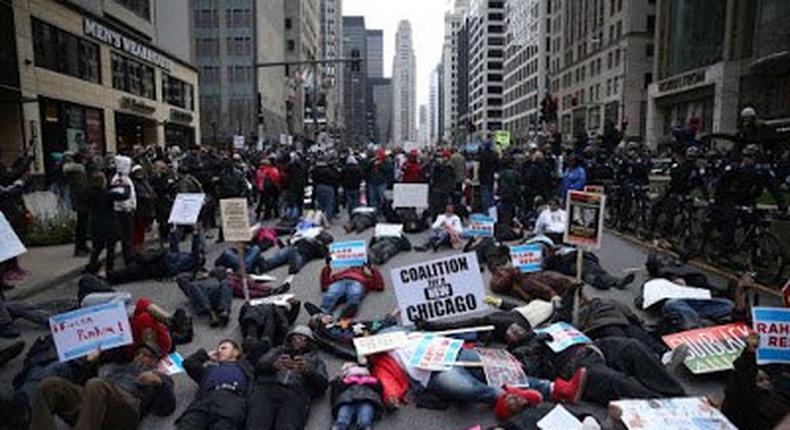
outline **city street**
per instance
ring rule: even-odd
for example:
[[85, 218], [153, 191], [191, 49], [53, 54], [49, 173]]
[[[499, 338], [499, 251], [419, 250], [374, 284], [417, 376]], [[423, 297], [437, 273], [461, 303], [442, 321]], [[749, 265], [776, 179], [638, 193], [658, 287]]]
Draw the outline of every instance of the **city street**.
[[[428, 430], [464, 430], [477, 424], [490, 425], [495, 423], [490, 409], [481, 405], [451, 406], [449, 411], [438, 411], [419, 409], [412, 405], [406, 405], [400, 411], [385, 415], [375, 428], [385, 430], [412, 428]], [[633, 307], [633, 297], [646, 277], [643, 268], [647, 253], [645, 249], [606, 233], [603, 248], [597, 252], [604, 267], [616, 276], [621, 276], [626, 271], [638, 270], [636, 280], [626, 291], [614, 290], [606, 292], [594, 291], [588, 286], [585, 292], [613, 298]], [[360, 316], [364, 318], [381, 315], [392, 310], [396, 304], [389, 277], [389, 269], [460, 252], [445, 250], [436, 254], [415, 252], [403, 253], [393, 258], [382, 270], [386, 283], [385, 292], [371, 292], [361, 306]], [[230, 326], [224, 329], [213, 329], [208, 326], [208, 321], [195, 319], [195, 336], [192, 343], [178, 347], [178, 351], [185, 357], [199, 348], [211, 349], [223, 338], [241, 339], [236, 319], [242, 302], [236, 298]], [[189, 305], [187, 299], [173, 282], [146, 281], [122, 286], [121, 290], [130, 292], [135, 298], [149, 297], [169, 310]], [[197, 387], [185, 373], [175, 376], [178, 405], [177, 413], [165, 418], [147, 417], [141, 428], [152, 429], [171, 429], [173, 422], [192, 400]], [[296, 277], [291, 292], [304, 302], [320, 303], [321, 295], [318, 282], [318, 274], [324, 262], [316, 260], [307, 265]], [[685, 368], [680, 368], [679, 375], [690, 395], [720, 396], [726, 376], [721, 374], [693, 379]], [[329, 397], [327, 393], [312, 409], [307, 430], [326, 430], [330, 425]], [[29, 299], [33, 301], [76, 297], [76, 288], [73, 281]], [[7, 387], [14, 375], [21, 367], [22, 359], [18, 358], [1, 369], [0, 376], [3, 386]], [[373, 229], [361, 235], [345, 235], [338, 222], [330, 229], [336, 240], [355, 239], [369, 239]], [[18, 324], [29, 344], [44, 331], [22, 321]], [[321, 352], [326, 360], [330, 376], [337, 375], [342, 361]], [[212, 263], [224, 244], [218, 245], [209, 240], [208, 263]], [[281, 268], [270, 273], [281, 280], [287, 276], [287, 268]], [[425, 234], [409, 236], [413, 244], [420, 244]], [[302, 310], [298, 322], [305, 322], [307, 314]], [[483, 276], [486, 286], [490, 275], [487, 271]], [[41, 267], [27, 267], [33, 272]], [[269, 250], [267, 256], [275, 251]], [[40, 265], [48, 264], [43, 260]]]

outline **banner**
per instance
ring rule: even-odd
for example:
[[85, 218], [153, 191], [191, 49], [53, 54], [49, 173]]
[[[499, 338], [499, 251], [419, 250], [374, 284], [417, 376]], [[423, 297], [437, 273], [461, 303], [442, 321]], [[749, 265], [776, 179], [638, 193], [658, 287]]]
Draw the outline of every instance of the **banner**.
[[409, 341], [406, 332], [402, 331], [393, 332], [363, 337], [357, 337], [352, 340], [358, 356], [365, 356], [396, 349], [404, 347]]
[[520, 362], [507, 351], [503, 349], [483, 348], [474, 348], [481, 360], [488, 385], [495, 388], [500, 388], [505, 384], [516, 387], [521, 386], [528, 386], [527, 377]]
[[167, 375], [172, 375], [180, 373], [185, 372], [185, 369], [183, 365], [183, 357], [177, 352], [173, 352], [162, 358], [159, 363], [157, 369], [161, 373]]
[[133, 343], [132, 334], [124, 302], [110, 302], [103, 304], [79, 309], [50, 317], [49, 322], [51, 333], [58, 353], [59, 361], [64, 362], [87, 355], [97, 350], [105, 350]]
[[712, 405], [703, 397], [690, 397], [688, 398], [663, 398], [639, 400], [620, 400], [610, 402], [609, 408], [613, 416], [618, 417], [629, 430], [646, 430], [650, 429], [683, 430], [738, 430], [720, 411]]
[[564, 237], [564, 242], [568, 244], [581, 246], [591, 249], [595, 249], [600, 248], [601, 242], [603, 223], [603, 219], [605, 204], [605, 196], [601, 194], [575, 191], [569, 191], [567, 196], [566, 205], [566, 211], [568, 215], [568, 225]]
[[487, 215], [479, 214], [472, 214], [465, 234], [470, 237], [494, 237], [494, 226], [495, 222], [493, 218]]
[[223, 234], [226, 242], [246, 242], [250, 240], [251, 236], [247, 200], [243, 198], [236, 198], [232, 199], [226, 199], [220, 200], [220, 205]]
[[408, 184], [398, 183], [393, 185], [393, 208], [411, 207], [412, 208], [428, 208], [428, 198], [429, 188], [428, 184], [420, 183], [414, 183]]
[[0, 211], [0, 245], [0, 262], [2, 262], [20, 255], [28, 251], [27, 250], [20, 240], [3, 213]]
[[740, 355], [746, 344], [745, 340], [751, 331], [743, 322], [729, 324], [692, 330], [664, 336], [661, 338], [672, 350], [681, 344], [686, 344], [689, 348], [689, 355], [683, 362], [693, 374], [705, 374], [733, 369], [733, 363]]
[[665, 279], [653, 279], [645, 283], [643, 287], [643, 309], [647, 309], [653, 305], [665, 299], [711, 299], [711, 293], [708, 289], [688, 287], [671, 282]]
[[527, 244], [529, 245], [509, 246], [512, 265], [524, 273], [529, 273], [541, 271], [543, 262], [542, 251], [542, 244]]
[[475, 253], [467, 253], [398, 268], [391, 269], [391, 278], [404, 326], [412, 326], [416, 320], [429, 321], [473, 315], [485, 310], [484, 302], [485, 292], [477, 258]]
[[331, 255], [331, 268], [343, 268], [363, 266], [367, 263], [367, 247], [365, 241], [348, 241], [344, 242], [337, 242], [330, 244], [329, 250]]
[[403, 224], [391, 224], [379, 223], [375, 225], [374, 237], [401, 237], [403, 234]]
[[585, 192], [601, 194], [605, 194], [605, 189], [603, 185], [585, 185], [584, 190]]
[[760, 339], [759, 347], [757, 351], [757, 364], [776, 363], [782, 363], [786, 364], [790, 363], [790, 309], [782, 308], [758, 307], [752, 309], [754, 331], [759, 335]]
[[205, 199], [205, 195], [201, 193], [178, 193], [172, 206], [168, 222], [169, 224], [182, 225], [192, 225], [196, 224]]
[[547, 344], [553, 352], [561, 352], [571, 346], [581, 344], [587, 344], [592, 342], [587, 336], [568, 323], [562, 322], [552, 324], [549, 327], [533, 330], [537, 333], [545, 333], [550, 334], [553, 340]]
[[428, 334], [424, 334], [417, 345], [415, 352], [411, 358], [409, 365], [420, 369], [432, 371], [442, 371], [453, 365], [463, 344], [462, 340], [450, 338]]

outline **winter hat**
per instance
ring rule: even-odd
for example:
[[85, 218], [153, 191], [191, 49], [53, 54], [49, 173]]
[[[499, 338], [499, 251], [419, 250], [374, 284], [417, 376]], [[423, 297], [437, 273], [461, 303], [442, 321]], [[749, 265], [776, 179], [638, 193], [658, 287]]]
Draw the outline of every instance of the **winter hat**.
[[357, 159], [353, 155], [349, 155], [346, 161], [347, 164], [352, 165], [357, 165], [358, 163]]
[[341, 370], [343, 377], [352, 376], [369, 376], [370, 372], [367, 367], [361, 366], [356, 363], [352, 362], [347, 362], [342, 365]]
[[554, 307], [552, 303], [543, 300], [535, 299], [524, 306], [517, 307], [514, 310], [523, 316], [533, 328], [538, 326], [548, 320], [553, 315]]
[[522, 389], [504, 386], [503, 387], [505, 393], [499, 396], [494, 408], [495, 414], [498, 420], [503, 421], [509, 419], [512, 415], [512, 414], [507, 405], [507, 400], [508, 395], [518, 396], [526, 401], [527, 406], [533, 406], [539, 404], [543, 401], [543, 397], [538, 391], [531, 389]]
[[288, 333], [288, 337], [298, 334], [306, 337], [311, 340], [314, 340], [313, 332], [312, 331], [308, 326], [302, 325], [297, 325]]

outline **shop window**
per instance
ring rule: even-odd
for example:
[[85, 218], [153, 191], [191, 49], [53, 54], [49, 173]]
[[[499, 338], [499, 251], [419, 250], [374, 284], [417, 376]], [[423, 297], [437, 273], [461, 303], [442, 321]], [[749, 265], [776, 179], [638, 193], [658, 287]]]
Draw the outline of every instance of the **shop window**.
[[113, 88], [151, 99], [156, 99], [154, 71], [153, 67], [144, 64], [113, 52], [111, 56], [113, 76]]
[[116, 2], [120, 4], [140, 17], [150, 21], [150, 0], [116, 0]]
[[97, 44], [83, 39], [37, 19], [33, 18], [32, 23], [34, 51], [34, 59], [36, 66], [71, 76], [91, 82], [97, 83], [101, 82], [99, 48]]
[[181, 80], [165, 74], [162, 79], [162, 85], [163, 101], [171, 105], [190, 110], [194, 110], [194, 90], [192, 85]]

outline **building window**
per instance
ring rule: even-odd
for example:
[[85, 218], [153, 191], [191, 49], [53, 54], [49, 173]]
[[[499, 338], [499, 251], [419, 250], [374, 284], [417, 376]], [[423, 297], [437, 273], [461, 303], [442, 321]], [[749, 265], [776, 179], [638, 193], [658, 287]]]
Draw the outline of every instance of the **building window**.
[[194, 22], [196, 28], [214, 28], [218, 27], [218, 11], [215, 9], [196, 9], [194, 13]]
[[227, 9], [226, 12], [226, 24], [228, 28], [245, 28], [251, 26], [251, 10], [247, 9]]
[[113, 52], [111, 56], [113, 80], [113, 88], [127, 92], [154, 100], [156, 99], [154, 72], [153, 67], [144, 64]]
[[120, 4], [134, 13], [139, 16], [145, 19], [150, 21], [150, 0], [116, 0], [116, 2]]
[[163, 75], [162, 80], [162, 87], [163, 101], [171, 105], [190, 110], [194, 110], [194, 90], [192, 85], [169, 75]]
[[290, 18], [285, 18], [285, 29], [287, 30], [292, 28], [292, 19]]
[[196, 38], [196, 53], [197, 57], [203, 57], [214, 58], [219, 56], [219, 39], [215, 38]]
[[645, 73], [644, 76], [644, 88], [646, 89], [652, 81], [652, 73]]
[[228, 37], [227, 40], [227, 51], [229, 56], [244, 56], [252, 54], [252, 41], [250, 37]]
[[99, 46], [95, 43], [80, 38], [37, 19], [33, 18], [32, 23], [33, 30], [34, 58], [36, 66], [95, 83], [101, 83]]
[[652, 44], [646, 44], [646, 57], [648, 57], [649, 58], [654, 56], [654, 45]]
[[287, 40], [287, 47], [288, 51], [294, 51], [295, 49], [295, 41], [291, 39]]
[[650, 35], [654, 34], [655, 30], [656, 20], [655, 15], [648, 15], [647, 18], [647, 31]]

